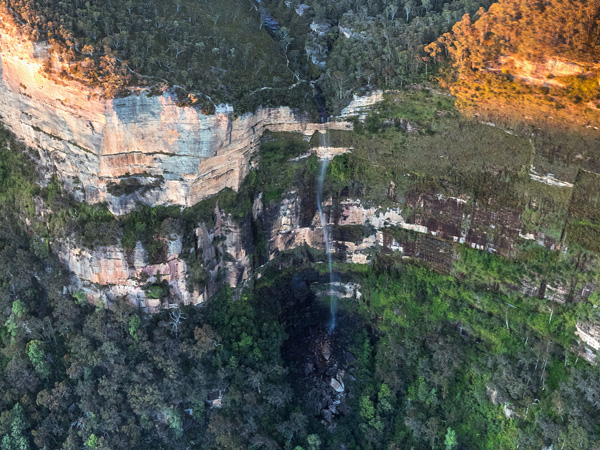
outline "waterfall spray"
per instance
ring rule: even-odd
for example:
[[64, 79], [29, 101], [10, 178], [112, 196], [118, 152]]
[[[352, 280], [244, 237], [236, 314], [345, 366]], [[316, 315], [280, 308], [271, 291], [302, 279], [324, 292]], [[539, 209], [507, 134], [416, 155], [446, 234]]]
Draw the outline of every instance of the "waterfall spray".
[[[324, 158], [321, 163], [317, 186], [317, 204], [325, 242], [326, 252], [328, 260], [329, 273], [330, 277], [329, 289], [330, 303], [330, 316], [331, 314], [329, 329], [331, 332], [335, 328], [336, 320], [337, 298], [334, 296], [332, 287], [333, 283], [332, 258], [330, 232], [329, 234], [328, 222], [323, 212], [322, 203], [323, 184], [329, 162], [330, 162], [329, 158]], [[328, 147], [328, 133], [326, 130], [325, 134], [321, 133], [321, 147]]]

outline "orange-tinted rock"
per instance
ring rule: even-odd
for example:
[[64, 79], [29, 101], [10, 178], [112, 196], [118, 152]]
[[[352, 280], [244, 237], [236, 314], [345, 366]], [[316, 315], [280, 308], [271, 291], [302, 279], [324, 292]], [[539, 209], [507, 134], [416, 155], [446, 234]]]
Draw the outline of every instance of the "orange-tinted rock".
[[[299, 132], [308, 135], [327, 129], [351, 130], [352, 124], [345, 122], [319, 124], [309, 123], [307, 115], [299, 115], [287, 107], [260, 110], [234, 118], [233, 109], [223, 104], [214, 115], [206, 115], [194, 108], [177, 106], [177, 99], [168, 94], [149, 96], [142, 92], [122, 98], [106, 99], [101, 97], [102, 92], [73, 81], [66, 82], [49, 76], [42, 68], [48, 57], [43, 46], [23, 39], [5, 25], [0, 25], [0, 119], [19, 137], [34, 148], [39, 149], [40, 161], [48, 175], [55, 173], [82, 199], [92, 202], [107, 201], [114, 214], [127, 213], [139, 202], [155, 205], [192, 205], [226, 187], [237, 189], [249, 170], [249, 162], [265, 130]], [[140, 175], [139, 184], [153, 184], [129, 199], [117, 198], [109, 193], [108, 186], [129, 175]]]

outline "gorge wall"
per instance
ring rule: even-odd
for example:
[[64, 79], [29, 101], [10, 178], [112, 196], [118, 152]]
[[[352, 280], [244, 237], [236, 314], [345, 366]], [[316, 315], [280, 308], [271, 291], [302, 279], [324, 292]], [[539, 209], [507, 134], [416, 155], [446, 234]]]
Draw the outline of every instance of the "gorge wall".
[[[407, 196], [404, 202], [385, 208], [370, 206], [357, 198], [336, 199], [337, 208], [331, 199], [324, 201], [324, 210], [331, 228], [335, 261], [368, 265], [377, 252], [394, 253], [405, 259], [422, 262], [443, 273], [452, 272], [463, 244], [480, 251], [507, 255], [524, 243], [534, 241], [540, 246], [555, 250], [557, 243], [547, 236], [530, 234], [521, 229], [518, 212], [509, 210], [494, 212], [463, 197], [446, 197], [425, 193]], [[140, 243], [129, 256], [118, 246], [89, 250], [63, 244], [58, 253], [61, 259], [74, 274], [72, 288], [86, 293], [89, 299], [109, 303], [119, 296], [126, 296], [134, 303], [151, 311], [180, 304], [199, 304], [216, 292], [221, 279], [233, 288], [242, 286], [254, 275], [260, 276], [262, 268], [252, 266], [250, 255], [256, 250], [256, 243], [247, 241], [249, 223], [236, 221], [217, 207], [214, 212], [217, 223], [211, 227], [204, 223], [197, 224], [192, 237], [176, 235], [169, 237], [166, 260], [159, 264], [150, 264]], [[255, 200], [252, 210], [252, 222], [264, 231], [267, 258], [272, 262], [283, 253], [306, 246], [319, 250], [325, 249], [322, 227], [318, 211], [311, 211], [310, 200], [291, 190], [278, 203], [265, 205], [260, 197]], [[499, 290], [536, 298], [549, 304], [586, 301], [597, 289], [596, 284], [583, 282], [573, 284], [570, 279], [545, 279], [537, 273], [523, 273], [517, 281], [500, 285]], [[590, 361], [595, 361], [600, 330], [596, 324], [578, 323], [577, 334], [582, 344], [578, 353]], [[190, 272], [187, 262], [191, 259], [200, 260], [208, 275], [206, 284], [200, 291], [189, 282]], [[168, 284], [168, 292], [162, 299], [149, 297], [150, 288], [161, 280]]]
[[[509, 255], [521, 244], [532, 241], [551, 250], [558, 244], [548, 236], [527, 234], [523, 231], [516, 211], [491, 212], [482, 205], [469, 204], [467, 198], [455, 198], [424, 193], [407, 197], [404, 203], [384, 208], [365, 205], [360, 199], [342, 198], [336, 211], [330, 198], [324, 205], [328, 223], [333, 230], [333, 248], [336, 261], [365, 265], [371, 261], [376, 248], [389, 252], [398, 252], [405, 258], [423, 261], [439, 271], [449, 273], [459, 256], [459, 245], [464, 244], [471, 248], [490, 253]], [[250, 225], [236, 221], [217, 206], [215, 211], [216, 225], [212, 227], [198, 222], [193, 236], [172, 235], [167, 242], [167, 256], [162, 264], [150, 264], [141, 243], [128, 255], [120, 246], [100, 247], [93, 250], [83, 249], [72, 243], [64, 242], [58, 252], [61, 259], [96, 299], [101, 291], [104, 299], [112, 300], [119, 295], [126, 295], [135, 303], [153, 310], [161, 306], [160, 302], [148, 302], [142, 286], [148, 283], [148, 278], [140, 279], [142, 272], [153, 276], [160, 273], [170, 286], [170, 302], [200, 303], [215, 291], [218, 268], [231, 288], [242, 285], [252, 274], [249, 256], [255, 248], [243, 237]], [[261, 197], [256, 199], [252, 208], [254, 225], [261, 227], [267, 239], [266, 249], [270, 261], [282, 253], [305, 246], [321, 250], [325, 248], [321, 222], [317, 210], [307, 213], [308, 203], [297, 191], [290, 191], [279, 202], [265, 207]], [[593, 284], [569, 284], [569, 280], [548, 280], [524, 273], [519, 282], [504, 288], [542, 299], [561, 303], [584, 301], [596, 290]], [[200, 259], [210, 274], [205, 292], [190, 291], [186, 286], [186, 258], [190, 255]], [[186, 248], [181, 244], [184, 238], [193, 243]], [[420, 210], [418, 214], [409, 214], [416, 209]]]
[[[55, 173], [78, 198], [93, 203], [106, 201], [113, 213], [119, 215], [131, 211], [137, 202], [153, 205], [176, 205], [189, 206], [227, 187], [237, 189], [249, 169], [250, 160], [264, 131], [297, 131], [308, 135], [327, 129], [349, 130], [353, 126], [345, 121], [324, 124], [309, 123], [309, 118], [286, 107], [263, 109], [235, 118], [233, 109], [222, 104], [213, 115], [206, 115], [194, 108], [177, 106], [177, 100], [169, 93], [153, 96], [142, 91], [123, 98], [104, 99], [99, 91], [75, 82], [53, 79], [46, 74], [44, 67], [51, 58], [44, 44], [31, 42], [21, 38], [16, 30], [0, 30], [0, 120], [28, 145], [39, 150], [39, 161], [47, 175]], [[136, 189], [120, 189], [119, 182], [131, 186]]]
[[[50, 57], [45, 46], [22, 40], [15, 31], [0, 30], [0, 120], [28, 145], [38, 150], [41, 172], [46, 177], [56, 174], [77, 198], [91, 203], [106, 202], [117, 216], [132, 211], [136, 204], [191, 206], [225, 188], [237, 190], [250, 169], [251, 161], [265, 130], [303, 133], [306, 137], [328, 130], [352, 130], [351, 122], [337, 121], [321, 124], [310, 123], [309, 118], [286, 107], [265, 109], [239, 117], [227, 106], [219, 107], [214, 115], [205, 115], [196, 109], [179, 107], [174, 96], [167, 93], [153, 96], [143, 92], [116, 99], [103, 99], [101, 92], [77, 83], [58, 80], [46, 75], [44, 65]], [[118, 245], [85, 249], [75, 240], [62, 240], [54, 248], [60, 259], [73, 274], [71, 286], [73, 293], [82, 292], [91, 300], [107, 303], [122, 295], [149, 311], [180, 304], [199, 304], [214, 293], [223, 279], [232, 287], [241, 286], [252, 274], [250, 256], [253, 250], [243, 238], [247, 230], [216, 207], [216, 226], [198, 223], [193, 237], [174, 234], [167, 239], [167, 256], [159, 263], [151, 263], [140, 242], [131, 253]], [[370, 262], [376, 247], [426, 262], [439, 271], [450, 271], [458, 256], [458, 243], [492, 253], [509, 254], [519, 242], [534, 241], [549, 249], [556, 249], [558, 243], [548, 236], [527, 234], [522, 228], [518, 213], [510, 210], [492, 211], [463, 197], [445, 198], [423, 192], [387, 208], [363, 204], [360, 199], [344, 198], [335, 212], [330, 201], [328, 219], [333, 229], [335, 256], [340, 261], [363, 264]], [[279, 203], [267, 207], [257, 198], [253, 208], [253, 220], [260, 224], [267, 239], [266, 250], [270, 261], [279, 254], [305, 245], [320, 249], [324, 248], [323, 234], [317, 210], [307, 215], [305, 200], [296, 192], [287, 192]], [[507, 288], [545, 300], [562, 302], [585, 300], [597, 288], [586, 284], [572, 285], [566, 280], [546, 280], [524, 276], [520, 282]], [[343, 112], [343, 116], [363, 116], [368, 107], [382, 99], [382, 92], [377, 92], [367, 98], [358, 98]], [[189, 257], [201, 262], [207, 280], [202, 290], [190, 287]], [[599, 348], [597, 329], [582, 323], [578, 330], [582, 340], [595, 351]], [[319, 157], [331, 157], [348, 149], [329, 147], [314, 150]], [[344, 231], [353, 227], [363, 228], [360, 237]], [[184, 239], [194, 241], [194, 247], [184, 247]], [[421, 211], [409, 217], [408, 209]], [[167, 289], [159, 295], [153, 289]]]

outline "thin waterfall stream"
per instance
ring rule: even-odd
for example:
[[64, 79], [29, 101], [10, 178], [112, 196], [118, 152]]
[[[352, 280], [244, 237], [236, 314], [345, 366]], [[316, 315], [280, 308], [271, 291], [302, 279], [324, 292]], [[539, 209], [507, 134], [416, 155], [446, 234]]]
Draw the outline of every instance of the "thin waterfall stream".
[[[321, 160], [320, 169], [317, 185], [317, 204], [323, 232], [328, 263], [330, 279], [329, 287], [330, 305], [330, 315], [331, 315], [329, 328], [330, 332], [333, 331], [336, 325], [336, 321], [337, 299], [333, 292], [333, 282], [334, 280], [332, 266], [332, 245], [331, 238], [328, 226], [328, 221], [323, 212], [322, 202], [323, 186], [324, 180], [330, 160], [327, 156]], [[325, 133], [321, 133], [321, 147], [325, 148], [329, 146], [329, 134], [326, 129]]]

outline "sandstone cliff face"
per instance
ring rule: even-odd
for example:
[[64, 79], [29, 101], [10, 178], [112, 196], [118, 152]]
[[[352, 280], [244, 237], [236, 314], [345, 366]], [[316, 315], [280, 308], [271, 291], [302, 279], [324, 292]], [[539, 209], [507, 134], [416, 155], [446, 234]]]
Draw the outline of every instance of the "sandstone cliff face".
[[592, 67], [585, 63], [558, 59], [548, 59], [538, 62], [534, 62], [520, 59], [511, 56], [499, 58], [499, 67], [492, 69], [498, 71], [506, 67], [510, 67], [514, 68], [512, 75], [520, 80], [525, 82], [543, 86], [564, 88], [568, 87], [565, 83], [555, 79], [555, 77], [587, 76], [594, 76], [596, 71], [600, 69], [600, 65], [596, 65]]
[[600, 325], [593, 323], [587, 323], [579, 322], [576, 326], [576, 334], [582, 344], [583, 348], [580, 353], [589, 363], [595, 364], [596, 362], [597, 356], [600, 351]]
[[204, 300], [205, 293], [189, 292], [186, 285], [187, 271], [186, 263], [180, 258], [181, 248], [181, 237], [173, 236], [173, 240], [168, 241], [168, 251], [167, 260], [160, 264], [148, 264], [147, 255], [140, 242], [138, 243], [132, 254], [128, 254], [119, 246], [102, 247], [91, 250], [80, 248], [70, 242], [61, 242], [56, 251], [60, 260], [73, 274], [71, 290], [85, 293], [89, 300], [105, 304], [111, 303], [118, 297], [126, 297], [133, 303], [151, 312], [155, 312], [162, 307], [168, 307], [169, 303], [164, 304], [158, 299], [149, 294], [149, 288], [164, 279], [168, 284], [168, 297], [172, 303], [197, 304]]
[[[71, 291], [85, 293], [89, 300], [103, 304], [109, 304], [119, 297], [125, 297], [131, 302], [150, 312], [155, 312], [162, 308], [174, 307], [180, 304], [199, 304], [216, 293], [222, 274], [224, 281], [232, 287], [239, 287], [250, 277], [250, 259], [243, 245], [242, 230], [232, 219], [217, 207], [215, 214], [217, 218], [215, 227], [211, 230], [202, 222], [194, 229], [194, 247], [189, 249], [183, 248], [183, 236], [175, 234], [168, 237], [166, 244], [166, 255], [161, 263], [149, 263], [147, 253], [139, 241], [132, 252], [125, 251], [121, 245], [86, 249], [69, 240], [58, 242], [56, 252], [61, 262], [73, 273]], [[207, 278], [203, 291], [199, 291], [188, 286], [187, 280], [190, 275], [186, 258], [201, 258], [201, 263]], [[162, 287], [165, 282], [167, 290], [159, 296], [152, 294], [152, 287]]]
[[347, 117], [358, 116], [360, 120], [365, 119], [370, 108], [374, 105], [384, 100], [383, 91], [377, 90], [365, 96], [358, 96], [355, 94], [350, 104], [341, 111], [341, 117]]
[[[248, 171], [250, 159], [264, 131], [296, 131], [308, 135], [327, 129], [351, 129], [351, 124], [343, 122], [320, 124], [309, 123], [307, 116], [299, 116], [289, 108], [264, 109], [235, 118], [231, 107], [221, 106], [214, 115], [206, 115], [193, 108], [178, 107], [175, 98], [167, 93], [157, 96], [140, 93], [117, 99], [103, 99], [98, 92], [78, 83], [53, 80], [44, 73], [43, 66], [48, 57], [45, 47], [21, 39], [14, 31], [0, 30], [0, 120], [31, 147], [39, 149], [39, 158], [46, 174], [56, 173], [78, 197], [92, 203], [106, 201], [114, 214], [123, 214], [132, 210], [137, 202], [153, 205], [191, 205], [227, 187], [237, 189]], [[140, 186], [131, 193], [118, 192], [118, 184], [126, 178]]]
[[[437, 270], [448, 273], [459, 256], [457, 244], [464, 244], [477, 250], [509, 256], [514, 253], [519, 245], [532, 240], [549, 249], [555, 249], [557, 243], [548, 236], [525, 234], [518, 213], [509, 209], [491, 210], [481, 205], [473, 204], [468, 197], [444, 197], [440, 195], [422, 193], [407, 196], [404, 202], [394, 207], [384, 208], [364, 205], [360, 199], [348, 199], [340, 201], [339, 211], [330, 215], [331, 200], [324, 204], [329, 226], [339, 229], [346, 227], [362, 227], [363, 236], [354, 240], [335, 239], [333, 246], [337, 259], [350, 263], [365, 264], [369, 262], [374, 249], [378, 247], [390, 252], [399, 252], [403, 257], [425, 261]], [[277, 217], [270, 230], [269, 253], [272, 260], [281, 252], [306, 245], [324, 250], [324, 239], [317, 211], [310, 223], [302, 227], [301, 218], [302, 204], [296, 193], [292, 192], [286, 196], [278, 207]], [[541, 278], [530, 278], [524, 273], [520, 283], [505, 287], [525, 295], [559, 303], [585, 301], [597, 288], [590, 283], [574, 286], [565, 280], [545, 280]]]

